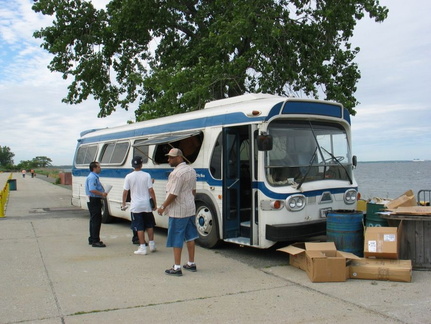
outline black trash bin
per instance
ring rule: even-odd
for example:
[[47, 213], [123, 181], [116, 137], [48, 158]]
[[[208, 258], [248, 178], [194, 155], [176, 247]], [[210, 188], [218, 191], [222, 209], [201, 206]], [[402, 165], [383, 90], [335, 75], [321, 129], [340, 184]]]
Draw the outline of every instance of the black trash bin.
[[10, 191], [14, 191], [17, 190], [17, 186], [16, 179], [8, 179], [9, 189]]

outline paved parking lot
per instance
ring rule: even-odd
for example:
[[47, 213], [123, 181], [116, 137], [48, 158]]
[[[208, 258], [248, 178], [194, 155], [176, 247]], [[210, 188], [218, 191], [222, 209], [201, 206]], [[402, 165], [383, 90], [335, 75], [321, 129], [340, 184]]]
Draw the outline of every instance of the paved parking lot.
[[[198, 247], [196, 253], [197, 273], [184, 272], [183, 277], [171, 277], [164, 274], [164, 270], [172, 265], [172, 250], [165, 247], [166, 230], [156, 230], [157, 252], [145, 256], [132, 254], [137, 247], [131, 244], [131, 233], [128, 222], [103, 224], [101, 234], [107, 248], [93, 248], [88, 245], [88, 212], [70, 205], [71, 190], [37, 178], [22, 178], [20, 174], [13, 174], [17, 181], [17, 191], [11, 191], [5, 217], [0, 219], [0, 288], [0, 323], [141, 323], [145, 322], [156, 323], [180, 322], [187, 323], [255, 323], [260, 322], [283, 323], [431, 323], [431, 271], [414, 271], [412, 283], [358, 280], [350, 280], [340, 283], [311, 283], [304, 272], [287, 265], [288, 256], [273, 250], [266, 251], [274, 257], [274, 262], [265, 262], [265, 251], [225, 247], [219, 250], [209, 250]], [[8, 174], [0, 174], [0, 183], [6, 181]]]

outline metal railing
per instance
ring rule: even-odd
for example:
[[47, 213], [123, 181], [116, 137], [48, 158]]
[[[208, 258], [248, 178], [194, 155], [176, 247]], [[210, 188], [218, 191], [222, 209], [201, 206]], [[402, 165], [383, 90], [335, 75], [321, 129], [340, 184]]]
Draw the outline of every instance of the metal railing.
[[425, 206], [430, 206], [431, 198], [431, 189], [421, 189], [423, 190], [419, 190], [417, 194], [417, 201], [418, 205]]
[[[5, 212], [8, 199], [9, 195], [9, 184], [7, 180], [3, 188], [0, 192], [0, 217], [5, 217]], [[12, 172], [8, 178], [9, 181], [12, 177]]]

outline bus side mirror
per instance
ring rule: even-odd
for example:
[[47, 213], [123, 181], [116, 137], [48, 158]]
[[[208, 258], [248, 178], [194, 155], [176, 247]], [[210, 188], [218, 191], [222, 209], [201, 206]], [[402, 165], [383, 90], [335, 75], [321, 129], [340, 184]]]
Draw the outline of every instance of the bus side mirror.
[[263, 135], [258, 135], [257, 140], [257, 146], [259, 151], [267, 151], [272, 150], [273, 146], [273, 139], [271, 135], [267, 134], [261, 134]]

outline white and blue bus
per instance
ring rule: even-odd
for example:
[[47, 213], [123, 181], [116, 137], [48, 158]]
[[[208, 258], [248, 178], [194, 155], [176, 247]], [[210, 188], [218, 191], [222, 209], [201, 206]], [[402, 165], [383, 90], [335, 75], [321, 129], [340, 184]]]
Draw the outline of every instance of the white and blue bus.
[[[144, 160], [143, 169], [151, 174], [158, 202], [164, 201], [168, 175], [172, 170], [165, 155], [173, 146], [182, 149], [187, 161], [197, 172], [196, 220], [199, 236], [198, 243], [202, 246], [211, 248], [223, 241], [261, 248], [268, 248], [278, 242], [301, 240], [326, 233], [326, 214], [332, 210], [355, 210], [357, 201], [357, 185], [353, 173], [357, 158], [352, 155], [350, 113], [339, 104], [325, 101], [280, 97], [266, 94], [248, 94], [207, 103], [205, 109], [116, 127], [82, 132], [77, 145], [72, 171], [73, 205], [86, 208], [85, 179], [89, 172], [89, 162], [99, 161], [103, 169], [100, 175], [102, 184], [113, 186], [103, 205], [103, 222], [109, 222], [114, 217], [130, 219], [129, 212], [120, 209], [124, 177], [132, 171], [131, 162], [134, 155], [141, 155]], [[155, 214], [157, 226], [167, 228], [168, 217]]]

